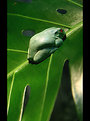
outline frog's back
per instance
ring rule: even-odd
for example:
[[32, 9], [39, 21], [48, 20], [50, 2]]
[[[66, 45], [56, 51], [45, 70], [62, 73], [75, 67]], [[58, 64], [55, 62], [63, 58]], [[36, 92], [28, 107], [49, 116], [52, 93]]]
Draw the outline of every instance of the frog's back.
[[49, 32], [44, 31], [46, 32], [41, 32], [32, 37], [30, 41], [30, 45], [32, 45], [32, 47], [38, 47], [42, 46], [42, 47], [46, 45], [48, 46], [49, 45], [53, 44], [55, 39], [54, 40], [55, 37], [53, 36], [55, 35]]

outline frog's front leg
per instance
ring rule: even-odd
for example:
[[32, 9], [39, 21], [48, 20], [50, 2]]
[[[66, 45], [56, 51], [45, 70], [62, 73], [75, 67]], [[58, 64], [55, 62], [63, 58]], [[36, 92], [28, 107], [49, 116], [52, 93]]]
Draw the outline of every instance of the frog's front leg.
[[62, 45], [63, 41], [63, 40], [59, 38], [55, 40], [55, 43], [56, 47], [60, 47]]

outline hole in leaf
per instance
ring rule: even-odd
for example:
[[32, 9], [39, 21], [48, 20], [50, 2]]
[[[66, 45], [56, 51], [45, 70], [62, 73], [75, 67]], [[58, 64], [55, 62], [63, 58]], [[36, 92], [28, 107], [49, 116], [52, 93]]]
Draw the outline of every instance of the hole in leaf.
[[19, 2], [24, 2], [29, 3], [27, 2], [32, 2], [32, 0], [15, 0]]
[[60, 9], [55, 10], [59, 13], [64, 14], [68, 13], [67, 12], [67, 10], [61, 9]]
[[33, 30], [22, 30], [22, 33], [24, 36], [31, 37], [36, 34], [35, 33]]
[[26, 88], [25, 93], [24, 103], [23, 108], [23, 114], [24, 112], [25, 108], [28, 102], [30, 94], [30, 87], [29, 84]]

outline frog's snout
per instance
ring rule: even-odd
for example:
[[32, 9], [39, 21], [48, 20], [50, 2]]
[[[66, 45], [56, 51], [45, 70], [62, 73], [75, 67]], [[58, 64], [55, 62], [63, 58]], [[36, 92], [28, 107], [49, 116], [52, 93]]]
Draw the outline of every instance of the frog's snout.
[[64, 41], [66, 38], [66, 33], [62, 39]]

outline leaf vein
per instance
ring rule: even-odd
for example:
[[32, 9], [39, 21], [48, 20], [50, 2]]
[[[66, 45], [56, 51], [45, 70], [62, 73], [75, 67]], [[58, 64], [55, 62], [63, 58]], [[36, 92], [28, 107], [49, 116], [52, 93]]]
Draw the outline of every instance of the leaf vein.
[[8, 114], [8, 113], [10, 105], [10, 101], [12, 90], [15, 77], [15, 73], [14, 71], [11, 84], [9, 96], [8, 100], [7, 109], [7, 116]]
[[47, 89], [48, 85], [49, 75], [51, 65], [53, 54], [51, 54], [48, 66], [46, 79], [45, 87], [43, 100], [42, 106], [41, 111], [42, 109], [40, 116], [40, 121], [41, 121], [43, 112], [45, 101]]
[[39, 21], [49, 23], [62, 26], [63, 27], [69, 28], [69, 29], [73, 27], [71, 26], [62, 24], [55, 22], [42, 19], [35, 18], [27, 16], [26, 16], [19, 14], [9, 13], [6, 15], [9, 15], [21, 17], [28, 19]]
[[7, 51], [15, 52], [26, 53], [27, 55], [28, 52], [23, 50], [19, 50], [13, 49], [7, 49]]
[[76, 2], [71, 0], [66, 0], [80, 7], [82, 7], [84, 6]]

